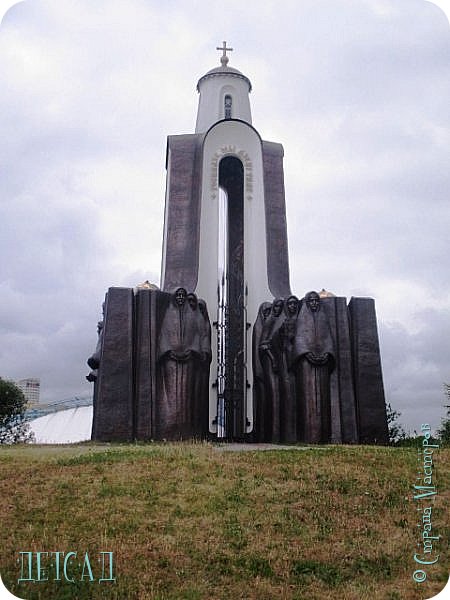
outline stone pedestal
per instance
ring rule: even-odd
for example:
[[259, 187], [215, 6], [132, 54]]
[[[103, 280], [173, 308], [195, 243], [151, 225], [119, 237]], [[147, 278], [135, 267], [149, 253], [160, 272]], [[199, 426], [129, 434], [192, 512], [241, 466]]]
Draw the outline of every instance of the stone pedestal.
[[[164, 396], [160, 374], [161, 368], [158, 362], [158, 342], [164, 317], [172, 295], [168, 293], [149, 289], [110, 288], [106, 294], [101, 355], [95, 387], [92, 439], [99, 441], [120, 441], [162, 439], [167, 438], [165, 424], [158, 420]], [[193, 414], [187, 425], [183, 423], [182, 438], [197, 437], [205, 428], [203, 423], [207, 422], [208, 405], [202, 406], [197, 397], [201, 395], [200, 387], [203, 383], [209, 363], [201, 363], [202, 378], [190, 400], [189, 412]], [[170, 439], [179, 439], [176, 425], [180, 416], [176, 411], [167, 417], [174, 425]], [[200, 313], [191, 313], [189, 308], [188, 318], [202, 322]], [[210, 352], [204, 341], [202, 349], [206, 354]], [[197, 415], [198, 410], [203, 414]]]
[[360, 443], [367, 444], [388, 444], [388, 431], [379, 344], [374, 300], [369, 298], [352, 298], [349, 302], [349, 309], [352, 337], [352, 345], [354, 380], [359, 436]]
[[346, 297], [331, 297], [322, 299], [323, 308], [328, 313], [336, 350], [336, 367], [330, 378], [332, 433], [331, 442], [336, 443], [358, 443], [355, 401], [353, 381], [351, 346], [350, 328]]
[[134, 303], [133, 290], [128, 288], [110, 288], [106, 296], [102, 347], [100, 365], [96, 387], [92, 438], [99, 441], [121, 441], [132, 440], [134, 436], [133, 423], [134, 419], [133, 342], [133, 323]]

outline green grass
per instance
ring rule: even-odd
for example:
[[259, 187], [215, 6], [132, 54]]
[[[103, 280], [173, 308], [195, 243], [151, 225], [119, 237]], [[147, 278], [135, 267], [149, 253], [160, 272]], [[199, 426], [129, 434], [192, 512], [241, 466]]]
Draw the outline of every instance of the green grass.
[[[440, 449], [435, 464], [438, 493], [433, 511], [433, 526], [442, 537], [438, 547], [439, 563], [428, 568], [428, 580], [420, 585], [412, 581], [418, 536], [418, 503], [412, 499], [412, 487], [417, 477], [417, 452], [416, 448], [342, 447], [240, 452], [224, 452], [208, 444], [172, 444], [32, 446], [0, 448], [0, 499], [2, 520], [0, 573], [8, 588], [21, 599], [119, 599], [188, 600], [269, 599], [410, 600], [430, 598], [444, 587], [448, 571], [448, 509], [450, 474], [444, 463], [450, 459], [450, 449]], [[21, 572], [17, 561], [20, 551], [75, 551], [82, 557], [88, 552], [96, 580], [100, 574], [97, 559], [101, 551], [113, 551], [116, 582], [81, 581], [17, 582]]]

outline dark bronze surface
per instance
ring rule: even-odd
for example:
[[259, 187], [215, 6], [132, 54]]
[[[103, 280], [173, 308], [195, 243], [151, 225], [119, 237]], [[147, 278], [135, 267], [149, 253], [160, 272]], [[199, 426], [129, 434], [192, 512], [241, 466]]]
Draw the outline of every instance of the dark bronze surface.
[[[254, 441], [322, 443], [387, 443], [387, 429], [382, 377], [373, 299], [353, 298], [348, 309], [345, 298], [329, 297], [313, 300], [313, 310], [307, 296], [301, 302], [301, 310], [296, 309], [297, 298], [292, 296], [261, 305], [253, 330], [254, 408]], [[350, 314], [353, 320], [350, 328]]]
[[120, 441], [133, 439], [133, 290], [126, 288], [110, 288], [106, 296], [101, 358], [99, 364], [93, 425], [94, 439], [101, 441]]
[[349, 305], [349, 310], [351, 322], [355, 391], [359, 434], [359, 442], [366, 444], [388, 444], [388, 431], [378, 335], [374, 300], [369, 298], [351, 298]]
[[282, 297], [287, 298], [290, 294], [288, 248], [283, 166], [283, 148], [281, 144], [262, 141], [266, 226], [267, 260], [267, 269], [269, 288], [274, 297]]
[[163, 275], [165, 291], [171, 291], [178, 286], [184, 286], [189, 290], [194, 290], [197, 284], [198, 270], [200, 207], [202, 164], [202, 147], [203, 135], [197, 134], [168, 136], [168, 156], [170, 156], [170, 173], [168, 173], [168, 194], [166, 212], [166, 230], [167, 234], [165, 271]]

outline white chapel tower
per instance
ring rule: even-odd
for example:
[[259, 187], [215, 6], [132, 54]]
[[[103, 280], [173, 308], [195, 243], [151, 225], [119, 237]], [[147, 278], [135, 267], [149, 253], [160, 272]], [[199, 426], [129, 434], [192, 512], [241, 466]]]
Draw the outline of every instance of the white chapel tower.
[[[228, 66], [227, 46], [224, 41], [220, 66], [209, 71], [198, 81], [199, 102], [195, 134], [169, 136], [167, 148], [167, 184], [161, 286], [166, 292], [182, 286], [206, 301], [211, 321], [216, 323], [212, 333], [212, 359], [210, 385], [210, 416], [217, 415], [217, 400], [226, 379], [228, 400], [233, 406], [234, 433], [238, 436], [251, 430], [253, 418], [252, 395], [253, 382], [251, 326], [256, 321], [259, 305], [280, 296], [286, 297], [290, 294], [283, 171], [283, 149], [280, 144], [264, 142], [252, 124], [249, 95], [252, 88], [250, 80], [238, 70]], [[210, 419], [211, 431], [215, 427]]]
[[223, 119], [238, 119], [250, 124], [252, 123], [249, 96], [252, 88], [250, 80], [238, 70], [228, 66], [229, 59], [225, 52], [232, 50], [223, 42], [223, 54], [221, 58], [221, 67], [214, 68], [205, 74], [198, 82], [197, 89], [200, 95], [196, 128], [196, 133], [206, 133], [211, 126]]

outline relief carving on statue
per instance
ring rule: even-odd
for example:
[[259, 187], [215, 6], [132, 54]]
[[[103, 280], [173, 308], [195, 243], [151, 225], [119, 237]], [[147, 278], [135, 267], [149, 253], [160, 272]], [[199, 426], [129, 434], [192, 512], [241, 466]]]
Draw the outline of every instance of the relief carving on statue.
[[331, 434], [330, 376], [335, 364], [335, 351], [328, 317], [322, 308], [319, 295], [315, 292], [309, 292], [301, 303], [293, 294], [285, 300], [279, 298], [270, 303], [263, 303], [260, 307], [253, 331], [253, 359], [255, 398], [254, 424], [256, 441], [264, 441], [294, 443], [298, 441], [313, 443], [330, 442]]
[[263, 325], [259, 345], [259, 357], [262, 369], [264, 385], [264, 394], [262, 407], [264, 424], [263, 441], [271, 441], [276, 442], [280, 441], [280, 384], [279, 375], [281, 359], [281, 341], [277, 333], [279, 329], [282, 325], [285, 317], [283, 310], [284, 303], [283, 299], [279, 298], [272, 303], [270, 315], [266, 319]]
[[277, 333], [280, 338], [280, 366], [279, 370], [280, 390], [280, 440], [283, 442], [296, 442], [298, 437], [297, 428], [296, 378], [292, 368], [292, 355], [297, 329], [297, 324], [299, 308], [299, 301], [296, 296], [290, 295], [285, 302], [285, 317], [283, 322]]
[[265, 396], [265, 388], [264, 373], [261, 361], [259, 350], [262, 332], [265, 323], [271, 312], [272, 304], [269, 302], [265, 302], [260, 305], [256, 321], [253, 328], [252, 337], [252, 351], [253, 365], [254, 387], [254, 441], [260, 441], [264, 439], [265, 422], [264, 418]]
[[205, 417], [206, 393], [206, 370], [209, 378], [209, 366], [211, 358], [210, 327], [205, 306], [199, 310], [199, 303], [194, 293], [187, 294], [186, 289], [181, 287], [174, 292], [165, 312], [158, 341], [157, 352], [158, 374], [158, 400], [155, 410], [157, 438], [184, 439], [203, 434]]
[[209, 387], [210, 365], [212, 360], [211, 339], [211, 327], [206, 302], [202, 299], [198, 299], [198, 313], [200, 336], [200, 347], [201, 351], [200, 362], [200, 368], [197, 387], [194, 398], [194, 402], [196, 418], [195, 420], [196, 424], [194, 431], [195, 437], [205, 437], [208, 433], [209, 401]]
[[321, 305], [321, 300], [317, 292], [312, 291], [306, 294], [301, 307], [297, 321], [296, 333], [292, 350], [292, 362], [296, 374], [299, 441], [310, 443], [326, 443], [330, 441], [331, 435], [330, 375], [335, 365], [335, 350], [328, 318]]
[[187, 294], [187, 301], [192, 313], [188, 313], [193, 320], [198, 331], [200, 352], [195, 357], [195, 364], [196, 370], [194, 378], [194, 386], [191, 401], [191, 421], [192, 427], [191, 436], [197, 438], [202, 438], [207, 434], [209, 402], [209, 371], [212, 358], [211, 345], [211, 328], [205, 300], [200, 299], [193, 293]]

